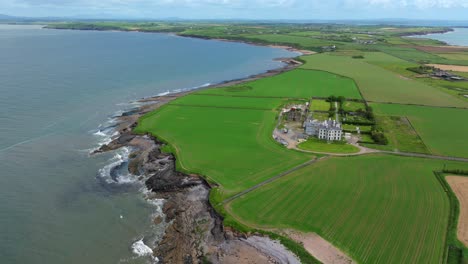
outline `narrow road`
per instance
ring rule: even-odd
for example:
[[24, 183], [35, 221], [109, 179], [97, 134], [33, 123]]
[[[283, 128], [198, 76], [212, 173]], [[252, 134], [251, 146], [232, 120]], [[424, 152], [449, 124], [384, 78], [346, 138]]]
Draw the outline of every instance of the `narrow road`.
[[417, 157], [433, 159], [446, 160], [453, 161], [468, 162], [468, 158], [455, 157], [447, 156], [442, 156], [426, 154], [416, 153], [401, 152], [383, 151], [378, 151], [381, 153], [391, 154], [395, 155], [411, 157]]
[[280, 178], [285, 176], [293, 172], [312, 164], [320, 160], [322, 160], [329, 157], [323, 157], [319, 158], [316, 158], [312, 160], [308, 161], [288, 170], [275, 176], [264, 181], [254, 186], [224, 200], [220, 203], [225, 204], [231, 202], [231, 201], [240, 197], [257, 189]]

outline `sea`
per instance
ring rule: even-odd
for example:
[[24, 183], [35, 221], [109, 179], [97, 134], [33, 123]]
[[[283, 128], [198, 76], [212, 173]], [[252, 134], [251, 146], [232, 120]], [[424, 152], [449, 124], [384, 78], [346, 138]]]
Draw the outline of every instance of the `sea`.
[[150, 256], [153, 244], [163, 232], [162, 227], [153, 224], [154, 217], [160, 213], [163, 201], [145, 199], [146, 188], [126, 171], [126, 162], [130, 150], [125, 148], [110, 153], [90, 155], [93, 150], [115, 137], [115, 117], [138, 106], [137, 100], [146, 97], [200, 87], [264, 72], [284, 65], [274, 58], [298, 56], [298, 53], [275, 48], [261, 47], [238, 43], [178, 37], [170, 34], [126, 32], [73, 31], [48, 29], [35, 25], [0, 25], [0, 264], [57, 263], [153, 263], [158, 261]]
[[434, 39], [445, 42], [446, 43], [450, 45], [459, 46], [468, 46], [468, 28], [454, 28], [454, 31], [444, 33], [431, 34], [414, 36], [411, 37], [422, 38], [427, 38]]

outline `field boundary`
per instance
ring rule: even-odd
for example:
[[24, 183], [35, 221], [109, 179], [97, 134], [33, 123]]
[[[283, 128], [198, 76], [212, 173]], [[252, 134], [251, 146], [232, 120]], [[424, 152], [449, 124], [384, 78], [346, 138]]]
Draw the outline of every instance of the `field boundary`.
[[418, 132], [413, 125], [411, 121], [407, 116], [403, 116], [408, 122], [411, 127], [417, 136], [421, 141], [425, 147], [430, 153], [431, 154], [433, 154], [433, 152], [427, 145], [419, 134]]

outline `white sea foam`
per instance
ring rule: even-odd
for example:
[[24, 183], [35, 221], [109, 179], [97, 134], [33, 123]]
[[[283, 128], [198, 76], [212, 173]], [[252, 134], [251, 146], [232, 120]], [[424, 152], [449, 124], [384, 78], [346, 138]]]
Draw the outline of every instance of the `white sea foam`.
[[140, 239], [132, 244], [131, 248], [133, 253], [139, 256], [148, 256], [153, 254], [153, 250], [143, 242], [143, 239]]
[[171, 93], [170, 91], [164, 91], [166, 92], [162, 92], [158, 94], [156, 95], [158, 96], [163, 96], [167, 95]]
[[155, 211], [153, 215], [156, 216], [163, 216], [163, 211], [162, 211], [164, 204], [165, 200], [163, 199], [148, 199], [147, 201], [152, 205], [155, 207]]
[[116, 151], [114, 156], [110, 159], [108, 164], [99, 170], [99, 176], [105, 180], [109, 184], [115, 183], [120, 184], [126, 184], [138, 182], [137, 177], [129, 173], [119, 174], [114, 179], [111, 174], [112, 170], [118, 166], [122, 165], [123, 163], [128, 161], [128, 159], [130, 152], [130, 148], [126, 147], [123, 147]]

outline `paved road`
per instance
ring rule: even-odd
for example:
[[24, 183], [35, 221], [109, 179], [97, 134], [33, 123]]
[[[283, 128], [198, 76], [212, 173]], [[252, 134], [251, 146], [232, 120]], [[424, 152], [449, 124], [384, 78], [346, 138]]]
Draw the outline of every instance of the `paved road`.
[[237, 194], [222, 201], [222, 204], [225, 204], [244, 195], [257, 189], [280, 178], [285, 176], [295, 171], [305, 167], [314, 163], [320, 160], [328, 158], [329, 157], [321, 157], [321, 158], [308, 161], [295, 167], [275, 176], [256, 185]]

